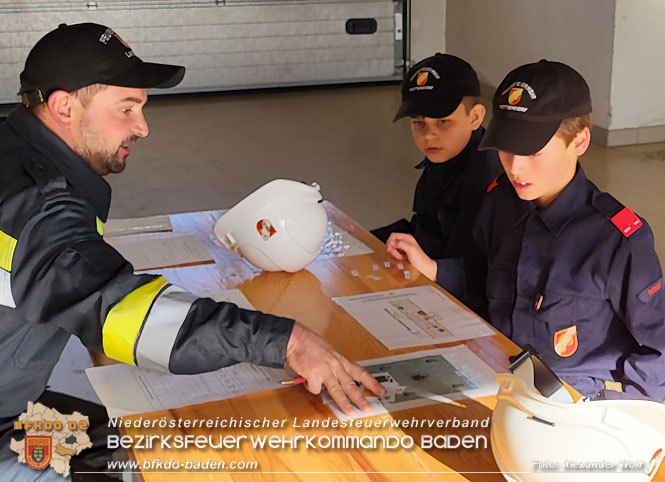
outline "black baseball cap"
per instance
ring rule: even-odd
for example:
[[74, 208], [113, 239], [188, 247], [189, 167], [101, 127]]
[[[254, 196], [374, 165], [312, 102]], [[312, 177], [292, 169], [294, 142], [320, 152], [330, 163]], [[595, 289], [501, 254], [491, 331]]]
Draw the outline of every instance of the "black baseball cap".
[[407, 73], [401, 87], [402, 102], [392, 122], [407, 116], [420, 116], [436, 118], [441, 118], [449, 115], [459, 106], [464, 96], [471, 96], [476, 97], [480, 95], [480, 87], [478, 77], [472, 67], [465, 61], [453, 55], [438, 53], [415, 64]]
[[531, 155], [541, 150], [555, 134], [563, 120], [587, 115], [592, 112], [590, 92], [587, 83], [579, 73], [568, 65], [543, 59], [538, 62], [520, 66], [509, 73], [499, 86], [494, 96], [492, 118], [478, 149], [497, 149], [519, 155]]
[[111, 29], [102, 25], [91, 23], [82, 23], [73, 25], [63, 24], [40, 39], [30, 52], [26, 60], [24, 71], [20, 75], [21, 87], [19, 91], [23, 104], [29, 107], [45, 102], [54, 90], [64, 90], [69, 92], [97, 83], [116, 86], [138, 88], [166, 88], [175, 86], [184, 78], [185, 67], [172, 65], [143, 62], [133, 51], [126, 42]]

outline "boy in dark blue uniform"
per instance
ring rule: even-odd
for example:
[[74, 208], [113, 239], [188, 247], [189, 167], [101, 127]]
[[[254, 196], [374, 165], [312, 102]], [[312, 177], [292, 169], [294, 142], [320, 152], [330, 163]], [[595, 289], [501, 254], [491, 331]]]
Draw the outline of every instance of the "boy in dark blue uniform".
[[[414, 214], [410, 221], [402, 219], [388, 226], [376, 229], [371, 232], [385, 243], [392, 233], [412, 234], [430, 257], [456, 259], [476, 252], [472, 237], [472, 227], [488, 183], [502, 171], [498, 157], [493, 151], [480, 152], [476, 149], [485, 131], [481, 124], [485, 115], [485, 107], [477, 101], [480, 91], [477, 74], [468, 63], [457, 57], [439, 53], [416, 64], [408, 72], [402, 84], [402, 103], [394, 119], [396, 121], [404, 117], [410, 117], [414, 142], [425, 157], [416, 167], [423, 171], [416, 188], [413, 208]], [[443, 286], [462, 299], [464, 288], [456, 286], [459, 276], [452, 276], [441, 281]], [[456, 262], [455, 269], [462, 269], [463, 265]]]
[[[493, 118], [480, 148], [497, 149], [506, 172], [488, 187], [488, 194], [479, 213], [474, 231], [478, 245], [488, 254], [487, 292], [490, 322], [519, 345], [531, 344], [538, 350], [543, 360], [561, 377], [584, 395], [596, 398], [648, 398], [659, 401], [665, 400], [665, 300], [662, 271], [654, 247], [653, 235], [647, 223], [608, 194], [600, 191], [586, 177], [577, 160], [589, 146], [591, 103], [588, 86], [579, 73], [563, 63], [541, 61], [514, 69], [497, 89], [493, 103]], [[400, 246], [401, 250], [421, 264], [416, 248]], [[424, 260], [424, 269], [431, 268], [431, 261]]]

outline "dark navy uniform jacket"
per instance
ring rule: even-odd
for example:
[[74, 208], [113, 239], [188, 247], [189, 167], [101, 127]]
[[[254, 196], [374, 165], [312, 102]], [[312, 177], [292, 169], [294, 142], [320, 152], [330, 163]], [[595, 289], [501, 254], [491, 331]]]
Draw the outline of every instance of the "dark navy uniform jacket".
[[101, 225], [107, 218], [111, 197], [110, 186], [63, 142], [21, 106], [0, 125], [0, 367], [0, 440], [3, 426], [41, 395], [51, 372], [70, 336], [75, 334], [89, 349], [126, 363], [178, 373], [195, 373], [209, 371], [241, 361], [274, 366], [283, 366], [293, 320], [241, 309], [234, 305], [201, 298], [171, 284], [161, 276], [133, 274], [133, 267], [103, 239]]
[[[479, 213], [474, 232], [478, 244], [488, 255], [487, 297], [490, 323], [519, 345], [532, 344], [545, 362], [560, 376], [585, 396], [665, 399], [665, 292], [660, 264], [654, 249], [653, 234], [647, 223], [589, 181], [579, 164], [574, 179], [547, 208], [539, 209], [535, 202], [520, 200], [504, 174], [492, 185]], [[623, 390], [620, 395], [605, 388]]]
[[426, 253], [433, 259], [456, 259], [440, 270], [442, 275], [437, 281], [447, 290], [465, 302], [470, 302], [465, 297], [466, 289], [458, 284], [464, 268], [461, 258], [476, 255], [478, 251], [473, 241], [472, 229], [478, 210], [485, 195], [486, 187], [503, 170], [495, 150], [478, 151], [477, 147], [484, 133], [485, 129], [481, 127], [474, 131], [467, 145], [460, 154], [444, 163], [432, 163], [426, 158], [415, 167], [423, 171], [416, 188], [413, 207], [414, 215], [410, 221], [403, 219], [390, 225], [370, 231], [385, 243], [391, 233], [398, 232], [412, 234]]

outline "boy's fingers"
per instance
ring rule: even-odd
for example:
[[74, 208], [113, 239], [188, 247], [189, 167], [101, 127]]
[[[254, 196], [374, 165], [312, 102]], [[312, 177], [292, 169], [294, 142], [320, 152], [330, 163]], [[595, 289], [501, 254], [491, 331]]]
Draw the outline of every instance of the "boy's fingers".
[[388, 250], [387, 248], [388, 253], [398, 260], [402, 260], [403, 258], [403, 256], [401, 252], [397, 249], [391, 246], [388, 246]]

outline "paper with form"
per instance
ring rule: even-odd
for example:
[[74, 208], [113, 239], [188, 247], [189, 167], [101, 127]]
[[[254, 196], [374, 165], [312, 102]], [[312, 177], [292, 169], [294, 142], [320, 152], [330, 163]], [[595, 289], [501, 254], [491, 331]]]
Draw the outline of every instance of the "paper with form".
[[[268, 389], [282, 388], [281, 381], [292, 377], [283, 370], [267, 368], [243, 363], [208, 373], [193, 375], [174, 375], [123, 364], [95, 367], [86, 369], [86, 374], [99, 398], [106, 407], [109, 417], [114, 417], [180, 407], [205, 402], [230, 398]], [[204, 294], [219, 302], [231, 302], [243, 309], [255, 309], [239, 289], [232, 289]]]
[[493, 335], [494, 333], [477, 315], [462, 308], [433, 286], [421, 286], [417, 287], [336, 298], [332, 298], [389, 349], [393, 349], [438, 344]]
[[214, 259], [198, 239], [192, 236], [179, 236], [166, 238], [150, 238], [118, 237], [106, 239], [107, 243], [114, 247], [126, 259], [133, 265], [135, 271], [152, 270], [171, 267], [214, 263]]
[[231, 398], [270, 389], [283, 388], [280, 382], [291, 377], [282, 369], [275, 369], [257, 366], [247, 363], [241, 363], [212, 372], [194, 375], [176, 375], [149, 370], [125, 364], [120, 364], [88, 368], [86, 374], [99, 398], [106, 408], [110, 418], [176, 408], [195, 404]]

